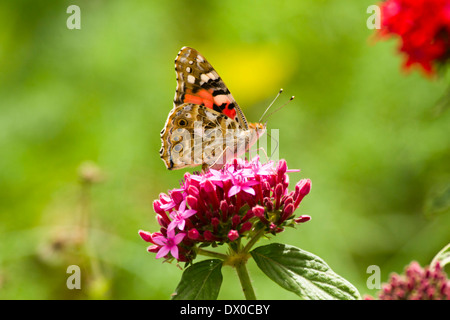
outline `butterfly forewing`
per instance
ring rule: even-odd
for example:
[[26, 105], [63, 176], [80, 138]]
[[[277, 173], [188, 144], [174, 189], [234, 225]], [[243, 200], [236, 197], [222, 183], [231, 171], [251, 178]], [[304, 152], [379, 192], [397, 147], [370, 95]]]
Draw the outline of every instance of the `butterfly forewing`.
[[208, 108], [224, 114], [233, 119], [239, 124], [242, 129], [247, 130], [248, 126], [246, 118], [225, 84], [218, 74], [211, 65], [199, 52], [192, 48], [188, 47], [183, 47], [178, 54], [175, 60], [175, 67], [177, 78], [177, 87], [174, 100], [174, 106], [188, 102], [196, 104], [203, 104]]
[[253, 124], [250, 130], [245, 116], [221, 78], [208, 61], [197, 50], [187, 47], [182, 47], [175, 60], [175, 67], [177, 79], [177, 85], [174, 100], [174, 107], [170, 112], [165, 125], [161, 133], [162, 146], [160, 151], [160, 155], [168, 169], [179, 169], [184, 167], [201, 165], [205, 168], [210, 167], [219, 168], [232, 157], [238, 156], [247, 150], [259, 137], [264, 131], [265, 127], [261, 124]]

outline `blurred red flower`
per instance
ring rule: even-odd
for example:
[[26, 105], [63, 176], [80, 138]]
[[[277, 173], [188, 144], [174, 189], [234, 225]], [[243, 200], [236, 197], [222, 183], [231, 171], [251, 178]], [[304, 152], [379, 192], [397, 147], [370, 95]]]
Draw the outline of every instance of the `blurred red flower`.
[[430, 75], [435, 73], [437, 65], [445, 63], [450, 57], [450, 0], [387, 0], [381, 4], [381, 22], [382, 26], [379, 34], [383, 37], [397, 35], [402, 40], [398, 50], [406, 55], [406, 59], [403, 67], [406, 71], [412, 66], [416, 64], [422, 67], [425, 72]]
[[[422, 268], [417, 262], [413, 261], [409, 266], [407, 266], [403, 275], [391, 274], [389, 283], [384, 283], [382, 289], [378, 294], [378, 300], [450, 300], [450, 281], [438, 262], [433, 268], [429, 266]], [[367, 295], [364, 300], [375, 300], [376, 298]]]

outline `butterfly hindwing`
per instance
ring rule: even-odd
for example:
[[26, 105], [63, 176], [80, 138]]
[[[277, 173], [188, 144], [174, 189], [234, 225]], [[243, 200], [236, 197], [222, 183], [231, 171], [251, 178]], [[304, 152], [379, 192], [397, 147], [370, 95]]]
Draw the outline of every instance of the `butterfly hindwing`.
[[[224, 149], [224, 145], [227, 141], [222, 139], [224, 132], [233, 132], [237, 129], [237, 123], [225, 115], [214, 110], [209, 109], [204, 106], [190, 103], [185, 103], [174, 108], [169, 115], [165, 127], [161, 133], [162, 146], [160, 152], [161, 157], [169, 170], [178, 169], [185, 167], [201, 165], [205, 163], [209, 165], [214, 164]], [[234, 143], [229, 144], [234, 148]], [[200, 126], [196, 127], [199, 123]]]

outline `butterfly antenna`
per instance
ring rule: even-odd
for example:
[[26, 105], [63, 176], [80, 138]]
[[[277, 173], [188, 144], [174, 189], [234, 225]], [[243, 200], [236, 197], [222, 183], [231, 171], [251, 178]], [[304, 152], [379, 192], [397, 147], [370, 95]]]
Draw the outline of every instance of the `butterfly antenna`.
[[[271, 112], [271, 113], [266, 116], [266, 118], [267, 118], [284, 107], [291, 101], [296, 97], [294, 96], [292, 96], [287, 102], [275, 110]], [[262, 119], [263, 118], [261, 118], [260, 123]]]
[[259, 121], [260, 124], [261, 122], [264, 117], [264, 116], [274, 103], [278, 98], [283, 91], [283, 89], [281, 88], [276, 96], [269, 106], [268, 106], [261, 117]]

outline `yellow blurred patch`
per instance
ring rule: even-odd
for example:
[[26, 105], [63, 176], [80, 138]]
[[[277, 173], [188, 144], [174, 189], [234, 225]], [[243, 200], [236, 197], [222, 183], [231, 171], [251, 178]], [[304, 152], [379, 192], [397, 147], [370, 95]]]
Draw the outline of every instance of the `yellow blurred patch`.
[[197, 48], [213, 66], [226, 84], [239, 105], [244, 108], [257, 102], [263, 99], [275, 97], [279, 89], [284, 87], [288, 81], [294, 70], [296, 70], [298, 58], [296, 59], [291, 50], [285, 47], [270, 45], [264, 46], [248, 46], [230, 47], [223, 49], [217, 50], [217, 47], [211, 49], [203, 48]]

